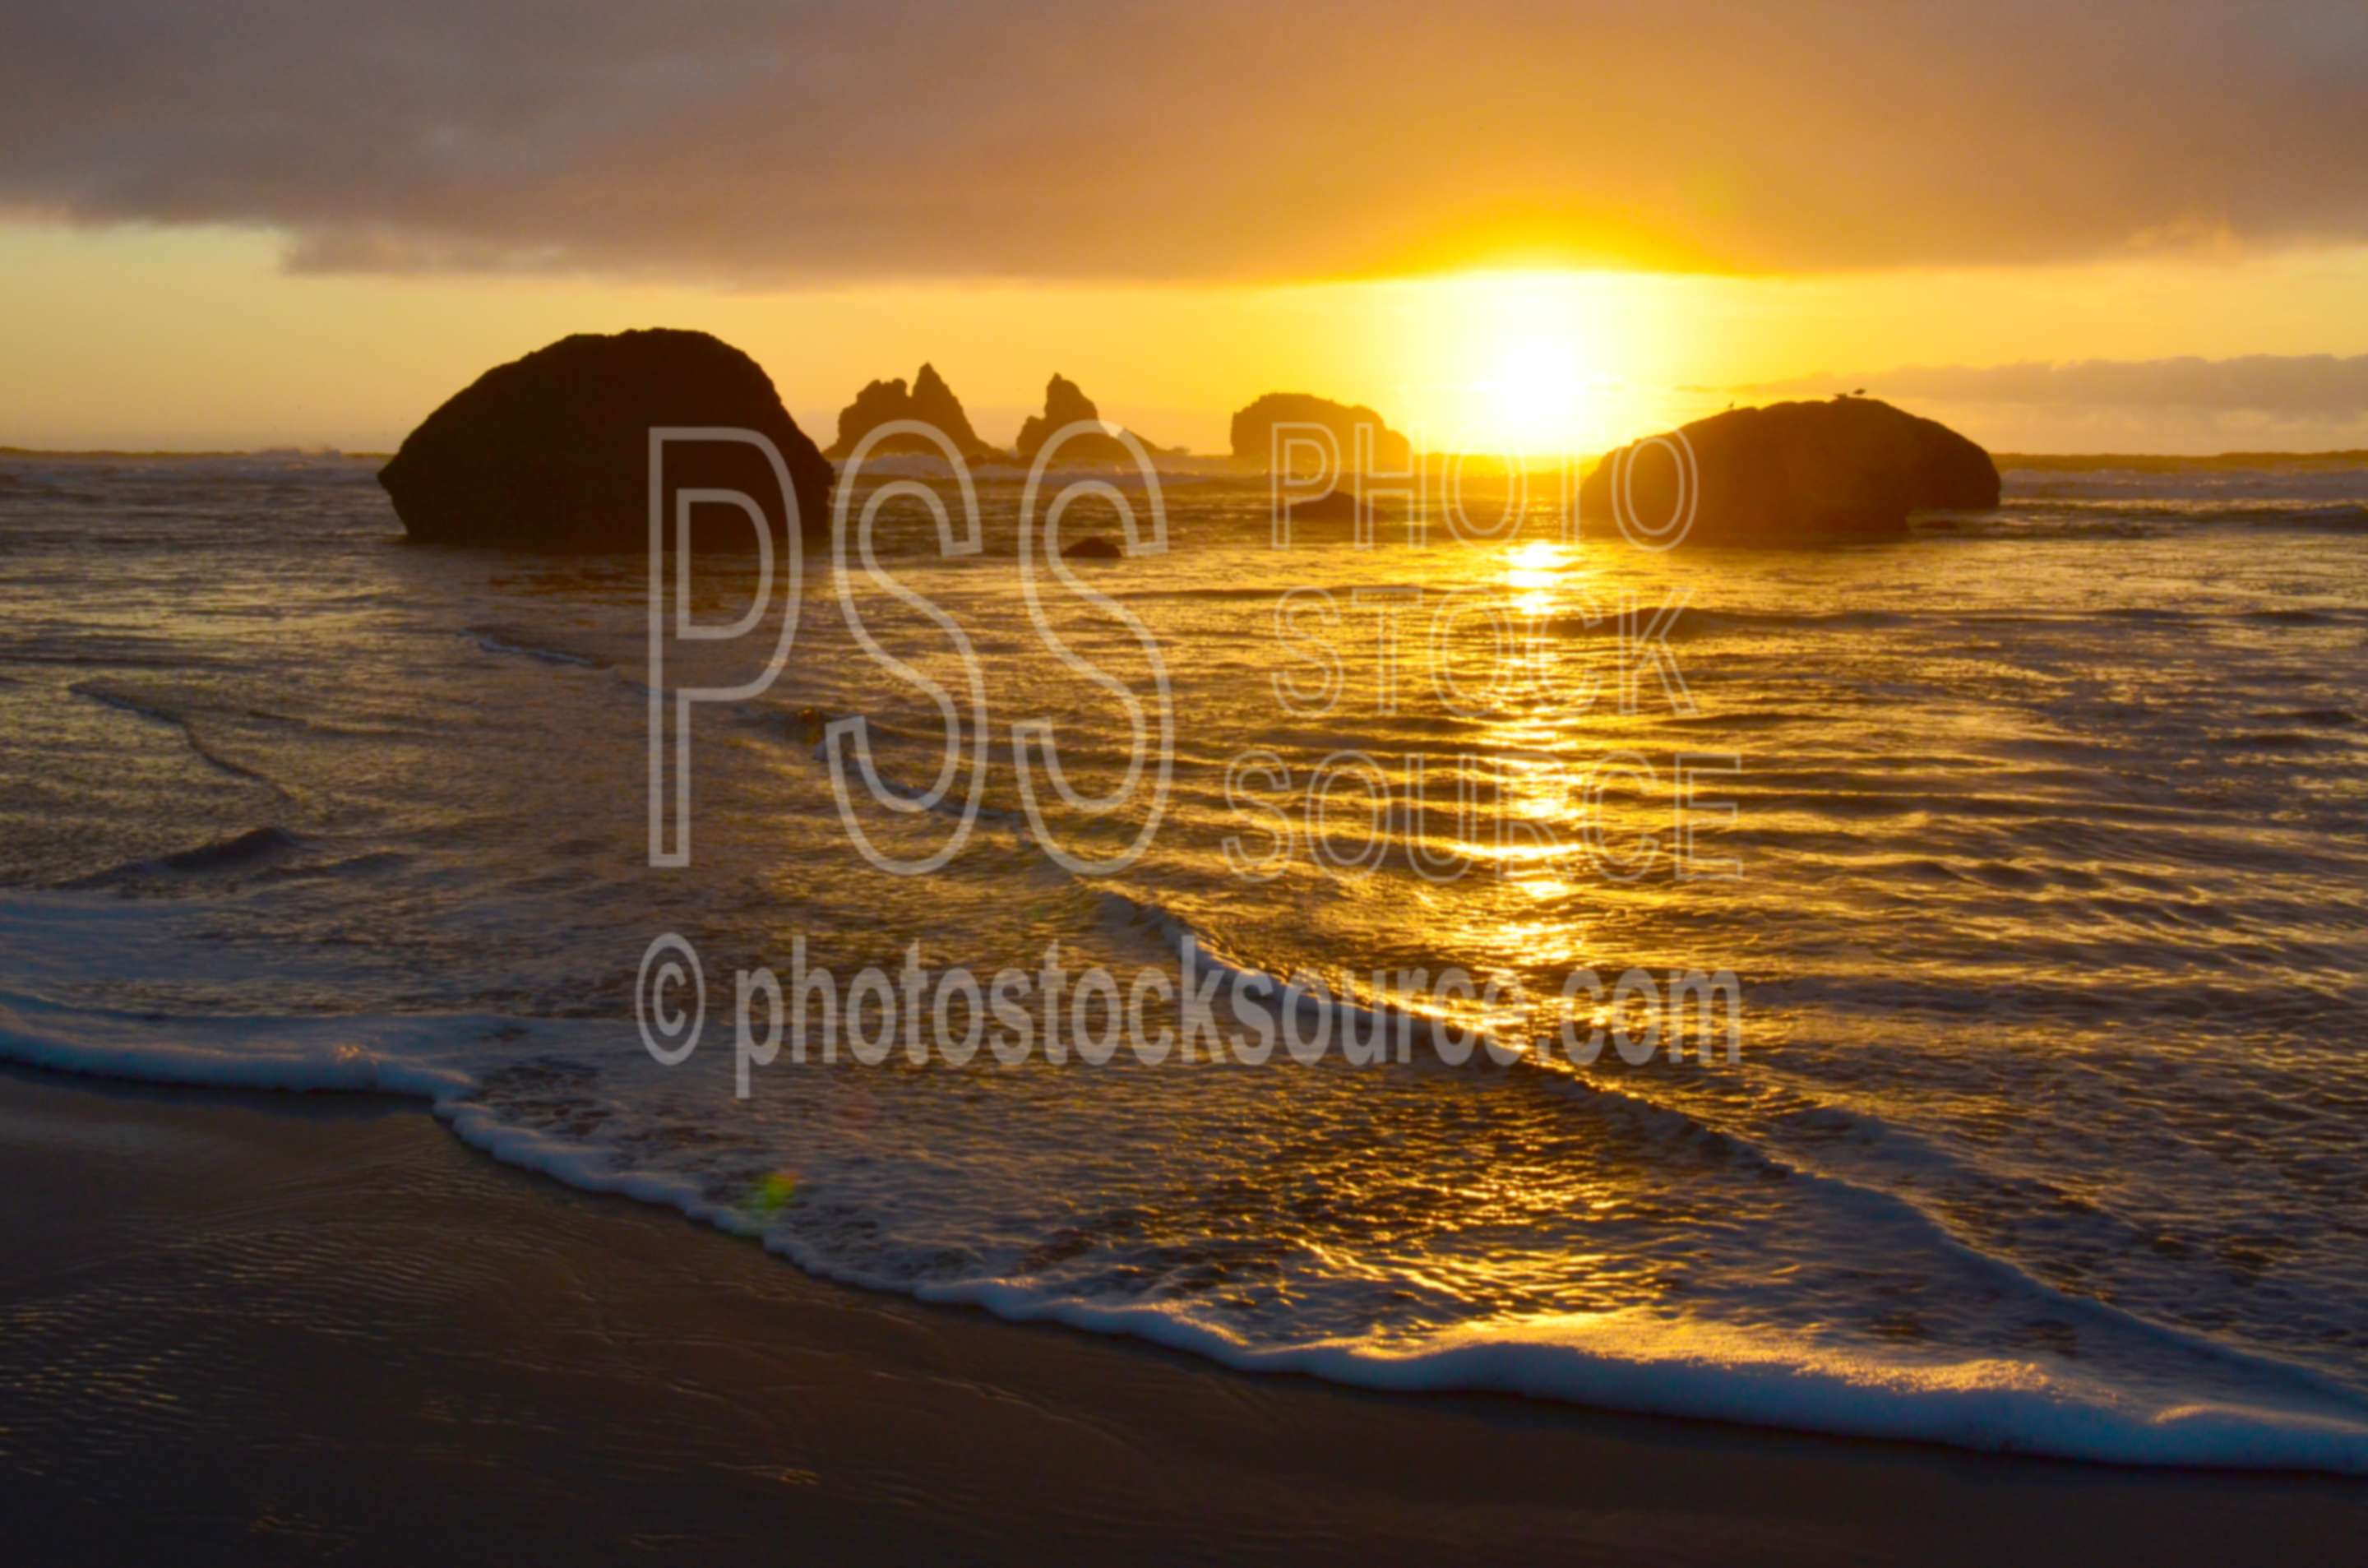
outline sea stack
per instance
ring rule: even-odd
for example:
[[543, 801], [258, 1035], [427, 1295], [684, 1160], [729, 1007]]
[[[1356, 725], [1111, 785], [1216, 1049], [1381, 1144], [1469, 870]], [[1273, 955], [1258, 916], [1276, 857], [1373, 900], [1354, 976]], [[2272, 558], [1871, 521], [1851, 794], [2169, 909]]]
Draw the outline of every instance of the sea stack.
[[[614, 335], [575, 335], [488, 371], [427, 415], [378, 475], [410, 538], [418, 542], [564, 551], [645, 551], [650, 537], [650, 430], [656, 426], [749, 429], [771, 439], [788, 468], [799, 525], [805, 537], [828, 537], [834, 470], [790, 416], [765, 371], [749, 356], [705, 333], [654, 328]], [[776, 539], [785, 538], [789, 520], [775, 473], [761, 449], [736, 441], [671, 445], [666, 463], [669, 487], [738, 490], [757, 501]], [[757, 540], [745, 517], [731, 507], [707, 506], [694, 514], [694, 545], [754, 550]]]
[[[1409, 438], [1389, 427], [1383, 416], [1370, 406], [1344, 404], [1304, 392], [1269, 392], [1233, 415], [1230, 431], [1231, 454], [1237, 462], [1269, 468], [1275, 462], [1275, 427], [1292, 425], [1321, 426], [1336, 441], [1338, 465], [1344, 472], [1367, 468], [1404, 474], [1412, 468]], [[1312, 439], [1312, 432], [1300, 438]]]
[[[1007, 456], [979, 438], [954, 392], [930, 363], [922, 364], [909, 390], [902, 379], [869, 382], [838, 415], [837, 438], [825, 455], [842, 462], [879, 426], [899, 420], [916, 420], [941, 432], [966, 460], [991, 460]], [[884, 438], [871, 449], [878, 453], [916, 453], [942, 455], [944, 449], [924, 436], [899, 434]]]
[[[1692, 454], [1697, 491], [1688, 544], [1782, 546], [1883, 540], [1905, 536], [1908, 513], [1919, 509], [1987, 509], [1998, 505], [2001, 482], [1986, 450], [1953, 430], [1876, 400], [1844, 395], [1826, 402], [1790, 402], [1725, 412], [1682, 426], [1664, 441], [1681, 436]], [[1611, 452], [1590, 472], [1579, 489], [1580, 516], [1592, 527], [1614, 527], [1614, 478], [1621, 475], [1639, 538], [1658, 534], [1677, 514], [1679, 471], [1674, 456], [1646, 441]]]
[[[1055, 434], [1074, 422], [1087, 421], [1101, 425], [1097, 405], [1072, 381], [1056, 372], [1048, 382], [1043, 414], [1026, 419], [1014, 447], [1021, 462], [1032, 462], [1038, 453]], [[1065, 463], [1131, 463], [1134, 454], [1115, 435], [1087, 433], [1069, 437], [1056, 449], [1056, 458]], [[1154, 454], [1160, 449], [1144, 441], [1142, 449]]]

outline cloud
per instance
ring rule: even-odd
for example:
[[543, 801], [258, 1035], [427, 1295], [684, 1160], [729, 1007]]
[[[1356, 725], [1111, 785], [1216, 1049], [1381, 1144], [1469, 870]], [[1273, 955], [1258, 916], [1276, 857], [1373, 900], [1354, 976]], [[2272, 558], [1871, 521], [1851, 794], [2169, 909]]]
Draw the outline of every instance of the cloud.
[[772, 283], [895, 276], [1240, 279], [1352, 275], [1483, 260], [1619, 261], [1749, 271], [2053, 260], [2157, 250], [2297, 246], [2368, 239], [2368, 18], [2355, 0], [2238, 7], [2192, 0], [1793, 6], [1384, 0], [1329, 6], [1061, 0], [1004, 14], [955, 3], [561, 0], [17, 0], [0, 66], [0, 210], [70, 222], [262, 225], [286, 235], [292, 267], [341, 271], [564, 269]]
[[2028, 362], [1986, 367], [1914, 367], [1855, 375], [1816, 374], [1736, 389], [1756, 396], [1820, 395], [1862, 386], [1877, 396], [1896, 400], [1926, 399], [1954, 405], [2100, 409], [2207, 415], [2256, 415], [2267, 420], [2340, 421], [2368, 415], [2368, 356], [2253, 356], [2216, 360], [2190, 357], [2148, 360], [2095, 360], [2064, 363]]
[[1819, 396], [1857, 388], [1945, 422], [1997, 451], [2135, 451], [2199, 453], [2264, 450], [2351, 450], [2368, 448], [2368, 356], [2249, 356], [2216, 360], [2195, 358], [1905, 368], [1878, 372], [1810, 375], [1725, 390], [1748, 399]]

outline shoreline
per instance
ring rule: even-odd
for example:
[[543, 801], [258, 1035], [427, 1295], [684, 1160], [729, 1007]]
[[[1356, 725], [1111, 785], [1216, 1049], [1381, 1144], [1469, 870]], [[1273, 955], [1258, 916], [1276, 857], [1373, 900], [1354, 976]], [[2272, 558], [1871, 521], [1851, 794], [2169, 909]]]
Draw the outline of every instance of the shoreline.
[[1155, 1561], [1292, 1561], [1351, 1551], [1380, 1560], [1536, 1561], [1541, 1545], [1662, 1562], [2089, 1559], [2145, 1523], [2159, 1562], [2328, 1555], [2368, 1528], [2368, 1484], [2334, 1476], [2121, 1468], [1605, 1413], [1503, 1395], [1372, 1393], [1293, 1375], [1250, 1377], [1173, 1350], [840, 1287], [674, 1212], [564, 1186], [471, 1150], [415, 1100], [149, 1086], [13, 1067], [0, 1070], [0, 1178], [17, 1197], [0, 1274], [0, 1499], [36, 1561], [394, 1561], [564, 1551], [572, 1561], [673, 1561], [735, 1553], [795, 1560], [1034, 1559], [1045, 1546]]

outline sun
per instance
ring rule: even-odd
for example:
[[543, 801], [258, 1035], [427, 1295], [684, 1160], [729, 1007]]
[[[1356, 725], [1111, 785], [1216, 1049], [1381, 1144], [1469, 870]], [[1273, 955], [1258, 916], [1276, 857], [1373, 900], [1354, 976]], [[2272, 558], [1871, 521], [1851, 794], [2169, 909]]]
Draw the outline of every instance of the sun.
[[1577, 346], [1569, 340], [1543, 334], [1511, 336], [1497, 347], [1488, 374], [1474, 387], [1486, 429], [1503, 450], [1527, 454], [1568, 444], [1588, 390]]
[[1539, 459], [1592, 455], [1625, 437], [1636, 418], [1637, 373], [1669, 328], [1661, 310], [1631, 276], [1596, 273], [1477, 271], [1388, 284], [1398, 385], [1388, 400], [1426, 450]]

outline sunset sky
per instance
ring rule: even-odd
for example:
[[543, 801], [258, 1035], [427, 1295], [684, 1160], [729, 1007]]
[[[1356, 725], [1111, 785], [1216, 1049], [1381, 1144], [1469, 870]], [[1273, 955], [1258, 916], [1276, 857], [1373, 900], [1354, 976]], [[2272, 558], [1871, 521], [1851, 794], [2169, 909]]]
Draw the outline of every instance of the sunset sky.
[[1228, 411], [1271, 389], [1371, 402], [1432, 448], [1592, 449], [1736, 402], [1867, 386], [2007, 449], [2199, 449], [2368, 446], [2368, 14], [2355, 0], [2262, 11], [2216, 5], [1803, 6], [1470, 4], [1460, 7], [1050, 5], [1010, 17], [945, 6], [311, 5], [38, 2], [15, 8], [0, 68], [0, 445], [384, 449], [478, 370], [570, 332], [662, 324], [709, 328], [757, 357], [801, 422], [822, 432], [860, 383], [936, 362], [990, 439], [1008, 439], [1055, 369], [1156, 441], [1222, 449]]

